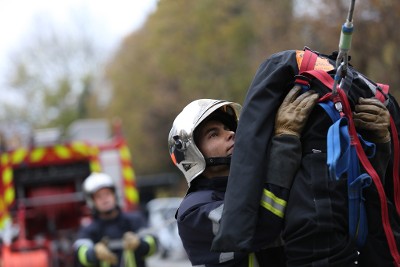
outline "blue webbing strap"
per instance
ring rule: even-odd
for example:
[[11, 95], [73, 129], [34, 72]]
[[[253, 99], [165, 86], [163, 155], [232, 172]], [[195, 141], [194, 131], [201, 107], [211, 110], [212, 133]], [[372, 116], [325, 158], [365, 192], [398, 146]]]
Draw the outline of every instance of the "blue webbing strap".
[[319, 105], [324, 109], [331, 119], [333, 123], [340, 119], [340, 115], [338, 111], [335, 109], [333, 101], [329, 101], [325, 102], [321, 102], [317, 104]]
[[[349, 233], [356, 241], [357, 245], [361, 247], [365, 242], [367, 236], [368, 230], [363, 193], [363, 189], [372, 183], [371, 177], [366, 173], [361, 174], [359, 163], [355, 146], [351, 144], [347, 121], [345, 117], [341, 118], [331, 102], [319, 103], [325, 110], [334, 122], [329, 128], [327, 138], [327, 162], [329, 174], [329, 178], [334, 181], [340, 179], [346, 172], [348, 183], [348, 196], [349, 218]], [[375, 144], [364, 141], [360, 136], [360, 142], [371, 152], [370, 157], [375, 151]]]
[[347, 118], [341, 118], [332, 125], [329, 128], [327, 136], [327, 162], [329, 174], [329, 178], [333, 181], [338, 180], [342, 177], [343, 173], [348, 172], [350, 168], [350, 148], [351, 150], [350, 141], [350, 137], [348, 133], [347, 124]]
[[358, 247], [362, 247], [366, 240], [368, 233], [368, 226], [366, 214], [365, 203], [365, 199], [363, 196], [363, 188], [370, 186], [372, 182], [372, 178], [366, 173], [364, 173], [359, 176], [352, 182], [348, 185], [349, 205], [349, 232], [350, 236], [354, 238]]

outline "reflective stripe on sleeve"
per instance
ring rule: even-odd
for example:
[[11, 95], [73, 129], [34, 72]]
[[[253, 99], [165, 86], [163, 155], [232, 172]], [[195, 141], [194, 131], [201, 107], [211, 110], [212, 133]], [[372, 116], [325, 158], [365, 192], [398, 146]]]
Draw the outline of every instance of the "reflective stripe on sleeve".
[[148, 235], [143, 238], [145, 242], [149, 245], [149, 250], [147, 254], [146, 253], [146, 257], [149, 256], [153, 255], [156, 251], [157, 249], [157, 245], [155, 239], [151, 236]]
[[219, 263], [223, 263], [231, 260], [234, 259], [234, 252], [222, 252], [220, 255], [219, 259]]
[[123, 257], [124, 265], [122, 266], [131, 267], [136, 267], [136, 259], [133, 251], [128, 250], [124, 250], [123, 253]]
[[259, 267], [259, 264], [255, 255], [255, 253], [250, 253], [248, 257], [249, 262], [248, 263], [248, 267]]
[[222, 216], [223, 209], [224, 205], [222, 204], [213, 210], [211, 210], [208, 216], [208, 217], [212, 222], [212, 226], [213, 234], [216, 235], [219, 229], [219, 223]]
[[279, 217], [282, 218], [284, 217], [284, 213], [287, 203], [286, 201], [276, 196], [270, 191], [266, 189], [264, 189], [260, 205], [262, 206], [266, 209], [274, 214]]
[[91, 264], [87, 261], [86, 252], [87, 252], [89, 248], [87, 246], [83, 245], [79, 247], [78, 252], [78, 259], [80, 263], [84, 266], [94, 266]]

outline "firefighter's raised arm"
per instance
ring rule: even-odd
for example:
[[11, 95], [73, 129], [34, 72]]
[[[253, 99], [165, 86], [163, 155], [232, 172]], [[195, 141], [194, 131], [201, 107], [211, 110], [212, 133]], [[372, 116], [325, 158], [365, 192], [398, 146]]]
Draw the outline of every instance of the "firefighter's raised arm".
[[[267, 162], [267, 174], [260, 203], [261, 205], [254, 241], [254, 249], [277, 246], [282, 245], [279, 243], [273, 243], [276, 239], [280, 240], [280, 234], [283, 228], [283, 221], [289, 193], [293, 180], [300, 165], [302, 154], [302, 149], [300, 139], [302, 131], [308, 119], [309, 115], [317, 103], [318, 95], [312, 91], [308, 91], [300, 95], [300, 86], [295, 86], [289, 92], [283, 101], [276, 114], [274, 132], [276, 133], [272, 139]], [[266, 250], [261, 253], [269, 253]]]

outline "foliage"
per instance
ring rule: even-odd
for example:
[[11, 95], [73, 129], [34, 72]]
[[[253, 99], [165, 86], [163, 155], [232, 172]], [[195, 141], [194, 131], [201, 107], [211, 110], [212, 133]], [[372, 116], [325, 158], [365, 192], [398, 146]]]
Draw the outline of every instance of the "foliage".
[[[101, 70], [98, 63], [101, 62], [100, 50], [81, 28], [79, 32], [70, 33], [58, 31], [45, 21], [37, 21], [30, 42], [14, 55], [9, 83], [10, 89], [21, 95], [22, 105], [14, 106], [13, 110], [20, 120], [29, 122], [34, 128], [43, 127], [65, 127], [78, 118], [82, 118], [89, 115], [88, 105], [90, 92]], [[8, 111], [12, 107], [4, 106], [3, 110]]]
[[[129, 143], [132, 148], [134, 162], [139, 173], [165, 171], [172, 167], [167, 148], [167, 137], [175, 115], [189, 102], [198, 98], [221, 98], [241, 103], [257, 67], [267, 54], [278, 48], [279, 44], [273, 44], [272, 38], [263, 37], [266, 29], [273, 35], [279, 33], [285, 36], [287, 29], [286, 19], [273, 19], [265, 14], [273, 16], [275, 11], [270, 8], [272, 1], [225, 0], [217, 1], [208, 0], [194, 1], [176, 0], [172, 1], [164, 0], [159, 2], [157, 12], [150, 17], [147, 23], [142, 29], [127, 38], [108, 70], [114, 91], [113, 100], [109, 110], [110, 117], [117, 115], [122, 118]], [[276, 8], [286, 9], [290, 5], [290, 1], [273, 2]]]
[[[187, 103], [198, 98], [221, 98], [241, 103], [244, 99], [247, 89], [258, 66], [268, 55], [281, 50], [290, 49], [301, 49], [305, 46], [326, 53], [336, 50], [339, 42], [340, 28], [347, 16], [349, 1], [319, 1], [225, 0], [216, 1], [208, 0], [188, 1], [182, 0], [160, 0], [157, 9], [141, 30], [128, 36], [114, 59], [109, 66], [108, 73], [113, 89], [113, 100], [107, 112], [111, 116], [118, 115], [123, 119], [128, 140], [133, 152], [133, 157], [138, 173], [144, 173], [164, 171], [172, 168], [167, 149], [167, 137], [174, 118]], [[400, 67], [399, 53], [396, 53], [395, 44], [399, 43], [398, 36], [393, 34], [400, 13], [398, 0], [381, 1], [369, 0], [356, 5], [354, 38], [351, 52], [353, 65], [372, 79], [386, 82], [392, 85], [392, 93], [398, 94], [396, 90], [400, 82], [396, 75]], [[387, 69], [395, 70], [388, 73]]]
[[[351, 59], [350, 63], [358, 70], [373, 80], [391, 85], [391, 93], [399, 99], [400, 95], [400, 80], [397, 74], [400, 70], [400, 55], [395, 48], [400, 42], [400, 36], [395, 34], [397, 25], [400, 20], [400, 1], [392, 0], [383, 1], [371, 0], [356, 1], [353, 20], [354, 24], [354, 31], [352, 41], [352, 46], [350, 51]], [[302, 30], [303, 35], [308, 37], [314, 44], [313, 48], [322, 51], [330, 51], [337, 50], [340, 34], [341, 26], [346, 20], [350, 1], [337, 1], [321, 0], [315, 7], [315, 12], [319, 16], [304, 16], [299, 20], [304, 26]]]
[[[43, 38], [37, 33], [36, 42], [15, 60], [13, 87], [23, 92], [28, 104], [20, 110], [4, 107], [10, 117], [25, 116], [38, 123], [49, 126], [64, 125], [76, 118], [106, 116], [110, 118], [118, 117], [122, 119], [125, 134], [131, 149], [136, 171], [139, 175], [175, 170], [170, 160], [167, 145], [167, 137], [174, 118], [187, 103], [198, 98], [219, 98], [242, 103], [253, 76], [260, 63], [274, 52], [289, 49], [301, 49], [306, 46], [326, 54], [338, 49], [341, 24], [345, 22], [350, 1], [308, 0], [198, 0], [194, 1], [178, 0], [159, 0], [157, 9], [142, 28], [126, 37], [117, 53], [107, 66], [107, 80], [98, 80], [102, 72], [101, 65], [96, 57], [101, 53], [96, 50], [89, 38], [61, 38], [56, 33]], [[366, 0], [356, 2], [354, 17], [354, 33], [350, 53], [352, 57], [350, 63], [373, 80], [390, 84], [392, 94], [399, 98], [400, 79], [397, 74], [400, 70], [400, 53], [396, 52], [400, 36], [395, 34], [400, 14], [400, 0]], [[102, 100], [102, 107], [97, 104]]]

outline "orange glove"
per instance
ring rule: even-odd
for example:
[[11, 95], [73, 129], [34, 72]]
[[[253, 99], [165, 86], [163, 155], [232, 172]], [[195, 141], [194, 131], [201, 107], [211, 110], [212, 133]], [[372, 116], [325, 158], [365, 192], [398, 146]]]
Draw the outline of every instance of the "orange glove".
[[312, 91], [308, 91], [300, 95], [299, 94], [301, 87], [296, 84], [289, 92], [283, 101], [281, 105], [278, 110], [275, 120], [275, 135], [284, 135], [282, 134], [294, 135], [300, 137], [302, 131], [307, 121], [309, 115], [317, 102], [318, 98], [318, 94]]
[[378, 99], [372, 98], [359, 98], [359, 103], [355, 107], [355, 111], [353, 114], [353, 118], [355, 126], [358, 129], [364, 130], [368, 131], [367, 139], [373, 142], [378, 143], [388, 143], [391, 139], [389, 128], [390, 126], [390, 114], [386, 107]]
[[116, 264], [118, 263], [118, 259], [116, 255], [108, 249], [108, 248], [105, 243], [101, 242], [99, 242], [95, 244], [94, 248], [95, 254], [98, 260], [106, 262], [110, 264]]
[[139, 245], [140, 245], [140, 239], [138, 235], [132, 232], [126, 232], [123, 236], [123, 241], [122, 239], [123, 244], [123, 248], [125, 249], [132, 250], [136, 250]]

